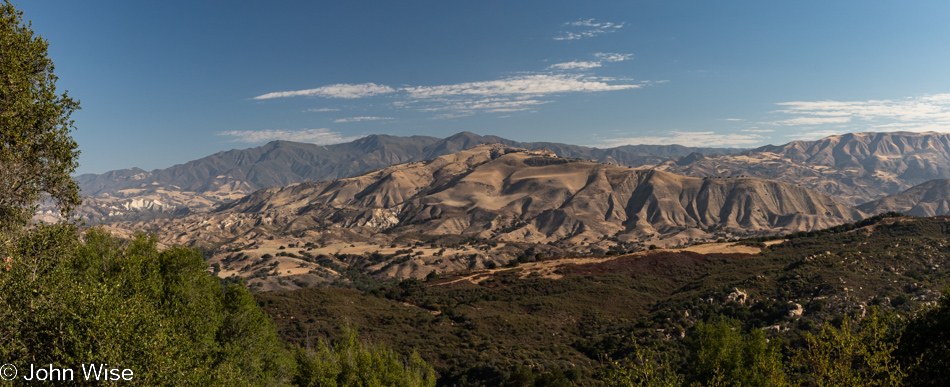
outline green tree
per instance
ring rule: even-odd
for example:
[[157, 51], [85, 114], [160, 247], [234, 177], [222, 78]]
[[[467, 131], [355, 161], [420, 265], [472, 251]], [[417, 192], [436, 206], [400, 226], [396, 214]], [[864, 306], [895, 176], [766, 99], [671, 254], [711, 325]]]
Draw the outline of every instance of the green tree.
[[943, 386], [950, 385], [950, 289], [945, 289], [937, 306], [925, 309], [918, 313], [908, 324], [903, 333], [897, 350], [895, 354], [901, 360], [901, 364], [908, 367], [908, 384], [921, 386], [926, 385]]
[[641, 347], [634, 342], [634, 352], [631, 358], [608, 361], [605, 367], [598, 376], [600, 380], [610, 387], [631, 387], [635, 386], [652, 387], [677, 387], [685, 384], [685, 376], [676, 372], [673, 368], [677, 360], [671, 351], [661, 352], [655, 349]]
[[[199, 251], [178, 247], [158, 251], [154, 237], [139, 235], [127, 242], [95, 229], [87, 232], [82, 242], [77, 237], [75, 227], [68, 224], [37, 225], [18, 239], [16, 252], [0, 273], [0, 358], [11, 364], [52, 364], [62, 367], [78, 368], [80, 364], [101, 363], [132, 369], [135, 375], [130, 385], [278, 385], [288, 383], [295, 372], [291, 353], [277, 337], [275, 327], [242, 285], [224, 286], [206, 271], [207, 267]], [[43, 264], [31, 265], [33, 259]]]
[[298, 372], [294, 383], [300, 386], [338, 387], [348, 386], [371, 387], [379, 386], [402, 387], [435, 387], [437, 376], [432, 366], [427, 363], [414, 351], [405, 362], [392, 350], [384, 347], [366, 344], [359, 340], [356, 329], [344, 327], [342, 336], [331, 344], [324, 340], [318, 341], [316, 348], [298, 349], [297, 354]]
[[743, 334], [738, 321], [722, 318], [718, 318], [708, 322], [701, 322], [697, 324], [694, 331], [687, 339], [687, 346], [691, 351], [688, 359], [690, 379], [693, 384], [716, 386], [782, 386], [789, 385], [782, 360], [781, 345], [778, 340], [768, 340], [762, 330], [755, 329]]
[[805, 334], [805, 346], [798, 350], [793, 361], [796, 366], [804, 367], [803, 375], [817, 386], [888, 386], [901, 385], [907, 371], [894, 356], [899, 344], [902, 327], [901, 319], [895, 314], [885, 314], [877, 308], [871, 308], [867, 316], [857, 324], [847, 317], [839, 328], [827, 323], [818, 335]]
[[58, 204], [64, 216], [81, 203], [78, 186], [71, 176], [77, 166], [78, 146], [69, 134], [75, 126], [69, 116], [79, 108], [79, 101], [71, 98], [65, 93], [57, 94], [53, 63], [47, 56], [48, 41], [33, 33], [30, 23], [24, 23], [22, 14], [7, 0], [0, 7], [0, 227], [15, 230], [29, 222], [39, 201], [46, 195]]

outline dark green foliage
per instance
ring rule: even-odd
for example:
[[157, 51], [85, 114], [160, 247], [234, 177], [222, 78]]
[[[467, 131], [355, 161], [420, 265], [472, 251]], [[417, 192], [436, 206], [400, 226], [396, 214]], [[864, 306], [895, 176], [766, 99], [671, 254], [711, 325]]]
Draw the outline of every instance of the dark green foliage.
[[633, 354], [627, 358], [619, 360], [607, 360], [604, 368], [597, 377], [609, 387], [632, 387], [636, 386], [651, 387], [677, 387], [685, 384], [685, 376], [677, 372], [675, 368], [679, 359], [676, 353], [668, 351], [660, 351], [654, 348], [646, 348], [635, 345]]
[[353, 386], [432, 387], [436, 385], [436, 373], [415, 351], [410, 355], [406, 362], [402, 361], [397, 353], [383, 346], [376, 346], [364, 343], [359, 340], [355, 329], [344, 327], [342, 336], [331, 344], [324, 340], [318, 340], [316, 348], [310, 349], [297, 348], [296, 357], [299, 370], [294, 380], [295, 384], [301, 386]]
[[909, 322], [902, 336], [896, 353], [908, 366], [908, 384], [942, 386], [950, 385], [950, 289], [943, 291], [943, 296], [936, 307], [925, 309]]
[[53, 63], [47, 56], [48, 42], [35, 34], [10, 2], [6, 0], [0, 6], [0, 227], [23, 226], [32, 218], [36, 203], [47, 193], [58, 205], [64, 215], [68, 215], [73, 207], [78, 206], [81, 202], [77, 183], [70, 176], [77, 166], [78, 148], [70, 133], [74, 128], [70, 115], [79, 108], [79, 101], [71, 98], [65, 93], [57, 95]]
[[782, 386], [788, 384], [781, 353], [781, 346], [778, 340], [767, 340], [763, 331], [758, 329], [742, 332], [739, 321], [717, 318], [710, 322], [697, 324], [693, 333], [688, 338], [686, 345], [689, 349], [688, 364], [689, 380], [704, 385], [769, 386]]
[[50, 364], [78, 368], [81, 363], [105, 363], [133, 370], [136, 385], [267, 385], [285, 383], [293, 374], [293, 363], [283, 344], [278, 340], [272, 323], [260, 310], [243, 285], [224, 286], [209, 275], [199, 251], [177, 247], [162, 251], [156, 249], [154, 238], [138, 236], [127, 243], [94, 229], [87, 232], [84, 243], [77, 241], [74, 228], [66, 225], [38, 226], [21, 239], [0, 277], [0, 310], [0, 337], [5, 338], [0, 348], [0, 357], [13, 364]]
[[803, 381], [819, 386], [890, 386], [901, 385], [906, 373], [907, 358], [902, 366], [900, 359], [894, 356], [894, 352], [900, 339], [902, 324], [899, 318], [894, 314], [883, 314], [876, 308], [871, 310], [869, 316], [857, 323], [849, 318], [844, 318], [839, 328], [829, 323], [824, 324], [824, 328], [817, 334], [806, 333], [804, 345], [797, 350], [792, 366], [801, 367]]

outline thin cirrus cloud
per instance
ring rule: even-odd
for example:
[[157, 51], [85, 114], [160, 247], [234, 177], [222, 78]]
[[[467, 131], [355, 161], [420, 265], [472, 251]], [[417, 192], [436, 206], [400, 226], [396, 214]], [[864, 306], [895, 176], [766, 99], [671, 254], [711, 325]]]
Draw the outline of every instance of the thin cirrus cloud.
[[474, 82], [451, 85], [413, 87], [404, 89], [408, 99], [400, 103], [401, 107], [414, 108], [420, 111], [432, 111], [449, 110], [455, 112], [441, 115], [434, 118], [453, 118], [470, 115], [480, 112], [500, 113], [505, 112], [528, 111], [540, 105], [553, 102], [545, 98], [558, 94], [581, 92], [596, 92], [635, 89], [643, 86], [638, 84], [612, 84], [595, 77], [572, 74], [536, 74], [508, 78], [492, 81]]
[[525, 94], [536, 95], [576, 92], [614, 91], [640, 88], [642, 85], [630, 84], [610, 84], [601, 80], [597, 77], [585, 77], [577, 75], [557, 74], [535, 74], [533, 75], [517, 76], [499, 80], [463, 83], [451, 85], [410, 87], [402, 89], [411, 98], [425, 98], [466, 95], [475, 95], [488, 96]]
[[564, 70], [574, 70], [581, 69], [581, 70], [594, 68], [601, 67], [601, 63], [592, 61], [573, 61], [569, 62], [558, 63], [550, 66], [549, 69]]
[[594, 56], [603, 61], [610, 62], [618, 62], [630, 60], [633, 58], [633, 54], [608, 53], [599, 52], [594, 54]]
[[395, 92], [396, 90], [388, 86], [371, 83], [364, 83], [362, 84], [334, 84], [312, 89], [290, 91], [272, 92], [254, 97], [255, 100], [261, 100], [290, 97], [305, 96], [318, 97], [351, 99], [362, 98]]
[[577, 40], [581, 39], [590, 38], [610, 33], [615, 32], [624, 26], [624, 23], [600, 22], [595, 22], [595, 19], [588, 19], [565, 23], [561, 26], [567, 27], [567, 31], [562, 31], [561, 34], [553, 38], [554, 40], [563, 41]]
[[455, 113], [439, 116], [442, 118], [453, 118], [471, 115], [481, 111], [494, 113], [503, 112], [513, 112], [529, 110], [537, 106], [553, 102], [551, 101], [541, 100], [527, 96], [521, 96], [512, 98], [471, 98], [449, 99], [437, 99], [429, 101], [417, 101], [409, 102], [418, 104], [427, 103], [426, 105], [418, 106], [417, 110], [425, 112], [431, 112], [452, 111]]
[[[950, 131], [950, 94], [933, 94], [892, 100], [842, 101], [829, 100], [819, 101], [801, 101], [785, 102], [776, 104], [781, 107], [776, 113], [791, 117], [766, 123], [781, 126], [799, 126], [808, 127], [807, 134], [816, 135], [832, 133], [837, 134], [856, 131], [911, 131], [915, 132], [936, 131]], [[821, 128], [824, 126], [833, 126], [833, 128]]]
[[[384, 94], [393, 99], [392, 106], [426, 112], [439, 111], [455, 111], [451, 113], [441, 115], [436, 118], [454, 118], [473, 114], [477, 112], [505, 112], [524, 111], [540, 105], [553, 102], [544, 98], [560, 94], [583, 92], [598, 92], [628, 90], [642, 88], [643, 84], [618, 83], [616, 79], [579, 74], [543, 74], [513, 76], [497, 80], [430, 86], [410, 86], [398, 88], [370, 83], [354, 85], [340, 84], [305, 90], [269, 93], [254, 98], [259, 99], [298, 97], [348, 98], [373, 97]], [[349, 122], [372, 119], [368, 117], [359, 117], [335, 121], [337, 122]]]
[[395, 118], [389, 117], [363, 116], [360, 116], [358, 117], [353, 117], [343, 118], [337, 119], [332, 122], [337, 123], [345, 123], [352, 122], [369, 121], [392, 120]]
[[246, 143], [257, 143], [280, 140], [321, 144], [333, 144], [347, 142], [355, 140], [362, 136], [344, 136], [337, 132], [331, 131], [325, 128], [317, 129], [287, 130], [280, 129], [229, 131], [218, 132], [217, 135], [221, 136], [232, 137], [232, 141]]
[[604, 62], [619, 62], [632, 59], [633, 55], [631, 54], [609, 53], [604, 53], [600, 52], [593, 55], [599, 60], [597, 61], [575, 61], [559, 63], [549, 66], [548, 70], [584, 70], [601, 67]]
[[740, 134], [730, 133], [722, 134], [711, 131], [696, 132], [678, 131], [670, 131], [664, 136], [646, 136], [618, 138], [603, 140], [603, 145], [610, 147], [614, 147], [626, 145], [639, 145], [643, 144], [656, 145], [680, 145], [694, 147], [739, 147], [745, 145], [752, 145], [760, 143], [765, 137], [755, 133], [747, 134]]
[[469, 82], [450, 85], [426, 86], [416, 86], [397, 89], [388, 86], [371, 83], [361, 84], [338, 84], [312, 89], [293, 91], [273, 92], [254, 97], [256, 100], [305, 96], [314, 97], [355, 99], [385, 94], [401, 93], [410, 98], [426, 98], [465, 95], [482, 95], [486, 96], [522, 94], [550, 94], [555, 93], [609, 91], [633, 89], [643, 87], [636, 84], [610, 84], [598, 77], [561, 74], [534, 74], [512, 77], [490, 81]]

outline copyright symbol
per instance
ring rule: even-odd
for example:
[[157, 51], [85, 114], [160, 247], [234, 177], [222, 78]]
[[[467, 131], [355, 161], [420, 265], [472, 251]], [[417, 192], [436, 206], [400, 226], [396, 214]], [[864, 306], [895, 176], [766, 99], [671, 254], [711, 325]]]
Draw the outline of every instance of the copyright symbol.
[[4, 380], [12, 380], [16, 378], [17, 374], [17, 370], [15, 366], [11, 364], [5, 364], [0, 367], [0, 377]]

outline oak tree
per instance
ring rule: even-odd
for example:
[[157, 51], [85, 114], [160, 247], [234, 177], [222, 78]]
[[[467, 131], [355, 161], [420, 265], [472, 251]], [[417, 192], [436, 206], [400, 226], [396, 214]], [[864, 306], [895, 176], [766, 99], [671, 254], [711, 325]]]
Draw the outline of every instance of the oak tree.
[[47, 57], [48, 41], [32, 32], [31, 23], [24, 23], [22, 14], [8, 0], [4, 0], [0, 8], [0, 227], [7, 228], [28, 225], [39, 202], [47, 197], [56, 203], [65, 217], [81, 202], [78, 186], [71, 176], [77, 166], [78, 146], [69, 133], [75, 129], [70, 115], [79, 108], [79, 101], [69, 97], [67, 93], [57, 94], [53, 61]]

